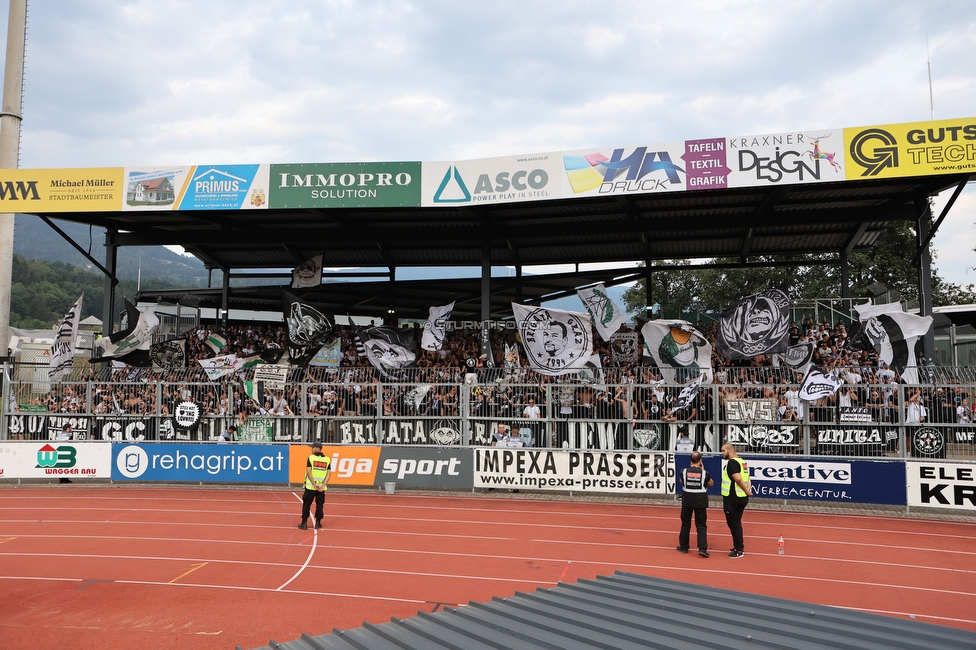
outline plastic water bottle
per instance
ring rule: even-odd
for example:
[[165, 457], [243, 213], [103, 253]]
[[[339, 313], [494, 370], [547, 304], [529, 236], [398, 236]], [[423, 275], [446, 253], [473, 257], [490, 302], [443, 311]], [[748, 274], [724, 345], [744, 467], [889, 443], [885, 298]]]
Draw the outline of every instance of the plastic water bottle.
[[780, 555], [784, 555], [785, 553], [785, 541], [784, 539], [781, 535], [778, 540], [778, 554]]

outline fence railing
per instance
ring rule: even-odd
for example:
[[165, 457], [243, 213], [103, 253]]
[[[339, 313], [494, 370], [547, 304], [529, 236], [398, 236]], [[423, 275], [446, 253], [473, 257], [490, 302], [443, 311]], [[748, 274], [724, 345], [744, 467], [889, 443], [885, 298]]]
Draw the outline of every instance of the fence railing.
[[[976, 431], [971, 404], [976, 388], [972, 368], [925, 369], [926, 386], [907, 386], [888, 382], [847, 384], [834, 396], [811, 403], [798, 399], [799, 382], [791, 371], [771, 368], [736, 368], [723, 383], [704, 385], [687, 405], [679, 402], [682, 386], [658, 381], [652, 370], [639, 368], [613, 382], [586, 385], [575, 381], [521, 382], [490, 368], [479, 373], [429, 372], [407, 373], [397, 382], [381, 381], [367, 368], [317, 373], [317, 381], [290, 382], [249, 397], [240, 381], [209, 382], [159, 381], [34, 383], [14, 380], [6, 385], [7, 405], [2, 438], [8, 440], [64, 439], [66, 424], [71, 424], [71, 439], [213, 441], [231, 424], [238, 425], [238, 440], [277, 442], [307, 442], [315, 440], [337, 444], [489, 445], [585, 449], [715, 451], [727, 440], [748, 451], [777, 454], [870, 457], [976, 458]], [[187, 418], [180, 408], [189, 403], [195, 405], [199, 418]]]

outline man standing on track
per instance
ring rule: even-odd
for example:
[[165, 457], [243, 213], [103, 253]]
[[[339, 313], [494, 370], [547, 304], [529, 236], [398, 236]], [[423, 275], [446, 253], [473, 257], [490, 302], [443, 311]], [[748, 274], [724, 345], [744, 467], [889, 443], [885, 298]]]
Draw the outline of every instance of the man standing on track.
[[322, 442], [315, 442], [311, 444], [312, 452], [307, 461], [303, 499], [302, 518], [298, 528], [302, 530], [306, 530], [312, 502], [316, 503], [315, 522], [314, 529], [322, 529], [321, 521], [324, 515], [324, 509], [325, 493], [330, 475], [331, 458], [322, 454]]
[[692, 512], [694, 513], [697, 532], [697, 540], [700, 557], [708, 558], [707, 528], [706, 524], [708, 500], [707, 488], [715, 484], [703, 464], [701, 453], [697, 451], [692, 451], [690, 459], [690, 467], [683, 469], [679, 478], [682, 488], [682, 504], [678, 551], [684, 553], [688, 553]]
[[721, 493], [723, 497], [723, 505], [727, 523], [733, 538], [733, 547], [728, 557], [734, 559], [743, 557], [744, 546], [741, 522], [743, 512], [747, 505], [752, 489], [746, 461], [737, 456], [734, 446], [727, 442], [721, 449], [722, 457], [726, 461], [722, 474]]

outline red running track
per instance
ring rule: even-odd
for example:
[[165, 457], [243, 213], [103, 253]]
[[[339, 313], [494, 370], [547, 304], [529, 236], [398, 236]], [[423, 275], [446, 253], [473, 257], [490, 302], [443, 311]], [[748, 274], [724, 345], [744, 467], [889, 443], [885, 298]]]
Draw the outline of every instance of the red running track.
[[[76, 648], [249, 648], [296, 639], [303, 632], [315, 635], [442, 608], [624, 570], [664, 578], [865, 611], [976, 630], [976, 523], [748, 510], [745, 514], [746, 557], [734, 560], [726, 558], [730, 537], [720, 508], [709, 509], [711, 559], [676, 553], [679, 508], [674, 506], [536, 499], [499, 493], [473, 496], [386, 495], [370, 491], [329, 491], [324, 530], [298, 531], [298, 491], [188, 488], [89, 487], [74, 485], [0, 488], [0, 646], [7, 650], [69, 646]], [[786, 556], [777, 555], [778, 536], [786, 538]]]

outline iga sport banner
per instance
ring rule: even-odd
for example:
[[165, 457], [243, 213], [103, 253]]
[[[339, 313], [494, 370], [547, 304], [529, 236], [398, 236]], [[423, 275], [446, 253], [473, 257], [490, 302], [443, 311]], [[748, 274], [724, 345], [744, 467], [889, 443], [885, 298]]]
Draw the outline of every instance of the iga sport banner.
[[[323, 454], [331, 458], [331, 474], [328, 485], [349, 485], [368, 486], [381, 485], [387, 482], [396, 482], [398, 486], [424, 488], [472, 488], [472, 453], [470, 449], [455, 447], [339, 446], [323, 446]], [[312, 449], [306, 445], [294, 445], [289, 448], [289, 483], [303, 483], [307, 459]]]
[[666, 452], [621, 452], [553, 451], [523, 449], [475, 448], [474, 453], [474, 487], [568, 491], [591, 493], [654, 494], [674, 494], [674, 455]]

